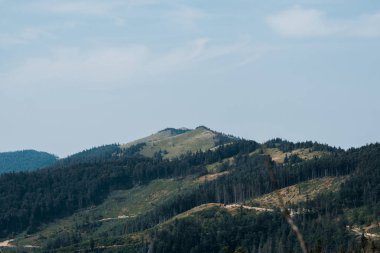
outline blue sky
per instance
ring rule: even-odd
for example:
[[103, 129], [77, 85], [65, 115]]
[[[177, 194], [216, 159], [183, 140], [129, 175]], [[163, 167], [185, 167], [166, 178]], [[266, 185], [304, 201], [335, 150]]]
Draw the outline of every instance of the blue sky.
[[280, 137], [294, 141], [313, 140], [345, 148], [380, 141], [380, 2], [367, 0], [291, 1], [250, 1], [242, 0], [226, 1], [106, 0], [74, 0], [60, 1], [50, 0], [22, 1], [0, 0], [0, 151], [5, 151], [30, 148], [52, 152], [62, 157], [93, 146], [111, 143], [123, 143], [155, 132], [166, 127], [193, 127], [204, 125], [216, 130], [259, 141]]

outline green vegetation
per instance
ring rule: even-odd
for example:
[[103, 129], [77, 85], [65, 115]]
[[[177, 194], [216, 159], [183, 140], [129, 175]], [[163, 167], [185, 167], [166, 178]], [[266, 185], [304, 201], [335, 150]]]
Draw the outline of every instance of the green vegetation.
[[[351, 149], [347, 154], [340, 158], [335, 156], [335, 161], [328, 157], [292, 165], [296, 174], [300, 175], [298, 169], [303, 168], [301, 173], [307, 173], [308, 169], [319, 167], [329, 175], [327, 168], [331, 168], [339, 164], [343, 165], [342, 169], [350, 164], [359, 167], [350, 173], [351, 177], [331, 177], [311, 180], [298, 184], [300, 192], [308, 192], [313, 193], [314, 198], [291, 204], [291, 208], [298, 211], [293, 218], [299, 225], [310, 252], [379, 252], [380, 246], [379, 237], [368, 234], [368, 229], [379, 216], [379, 203], [380, 189], [376, 181], [380, 180], [380, 145], [372, 145], [357, 150]], [[289, 226], [277, 211], [257, 213], [241, 208], [239, 212], [231, 213], [215, 204], [209, 204], [200, 206], [180, 215], [175, 219], [161, 227], [157, 227], [151, 234], [154, 252], [300, 252], [299, 246], [291, 232]], [[359, 237], [355, 229], [350, 229], [350, 224], [358, 224], [363, 222], [362, 217], [367, 217], [362, 227], [366, 232], [363, 237]], [[351, 222], [344, 217], [345, 209], [356, 213], [360, 210], [360, 215], [352, 217]], [[282, 176], [276, 172], [277, 176], [281, 184]], [[322, 186], [327, 187], [328, 191], [321, 191]], [[280, 170], [285, 170], [283, 165]], [[304, 166], [307, 164], [313, 167]], [[359, 210], [357, 206], [361, 206]]]
[[[327, 191], [335, 192], [339, 191], [341, 185], [347, 178], [347, 176], [343, 176], [339, 177], [327, 177], [319, 178], [302, 182], [298, 184], [286, 187], [278, 190], [282, 197], [285, 204], [290, 205], [296, 204], [307, 201], [313, 199], [320, 194]], [[276, 207], [280, 207], [279, 201], [276, 192], [271, 192], [247, 202], [247, 204], [254, 206]]]
[[379, 235], [380, 237], [380, 226], [376, 226], [378, 227], [371, 228], [367, 230], [367, 232]]
[[[23, 234], [17, 237], [14, 243], [20, 245], [31, 245], [46, 246], [51, 241], [64, 236], [68, 233], [74, 234], [79, 234], [82, 239], [87, 239], [101, 237], [103, 232], [111, 230], [114, 227], [124, 223], [126, 219], [130, 219], [147, 212], [151, 210], [166, 199], [171, 197], [196, 185], [195, 181], [191, 177], [183, 179], [163, 179], [155, 180], [147, 184], [138, 186], [128, 190], [121, 190], [113, 191], [105, 200], [102, 204], [87, 209], [81, 210], [70, 216], [45, 225], [36, 233], [27, 236]], [[87, 229], [90, 227], [90, 231]]]
[[234, 162], [235, 160], [232, 156], [231, 158], [227, 158], [222, 160], [223, 161], [218, 161], [218, 162], [207, 165], [206, 168], [209, 173], [213, 173], [222, 172], [226, 170], [228, 168], [234, 165]]
[[[18, 246], [14, 250], [34, 252], [109, 252], [198, 253], [208, 252], [213, 253], [302, 252], [286, 220], [278, 208], [278, 200], [273, 191], [279, 189], [311, 252], [378, 252], [380, 247], [377, 237], [368, 231], [377, 232], [375, 225], [380, 215], [380, 144], [374, 144], [346, 151], [311, 142], [293, 143], [276, 139], [264, 144], [233, 138], [223, 135], [222, 140], [214, 141], [213, 147], [203, 151], [196, 149], [191, 153], [179, 148], [186, 144], [191, 148], [206, 142], [213, 131], [201, 126], [195, 130], [166, 129], [155, 136], [122, 148], [118, 145], [111, 145], [90, 149], [60, 161], [50, 168], [28, 173], [13, 173], [0, 175], [0, 236], [5, 239], [16, 238], [11, 243]], [[149, 144], [149, 139], [160, 147], [174, 146], [168, 140], [177, 140], [174, 150], [165, 154], [162, 148], [149, 157], [143, 155]], [[268, 166], [272, 168], [276, 179], [270, 178]], [[252, 208], [257, 205], [266, 206], [271, 208]], [[42, 248], [24, 248], [29, 245]]]
[[[288, 225], [279, 212], [265, 213], [258, 214], [253, 211], [243, 209], [235, 215], [220, 207], [215, 206], [203, 210], [181, 219], [176, 219], [162, 227], [160, 227], [150, 233], [152, 252], [191, 252], [198, 253], [207, 252], [211, 253], [226, 252], [236, 253], [239, 252], [300, 252], [299, 246]], [[323, 218], [323, 224], [309, 216], [303, 221], [308, 223], [308, 226], [302, 227], [306, 234], [305, 239], [312, 249], [318, 249], [318, 241], [323, 247], [324, 252], [338, 252], [338, 250], [350, 247], [350, 242], [355, 240], [352, 236], [335, 221], [324, 222], [327, 220]], [[314, 234], [318, 234], [319, 239], [315, 241]]]
[[108, 198], [100, 205], [93, 210], [95, 216], [98, 216], [103, 218], [112, 217], [116, 217], [122, 215], [130, 216], [131, 217], [136, 216], [150, 210], [156, 205], [169, 197], [190, 187], [194, 184], [192, 178], [188, 178], [184, 179], [161, 179], [155, 180], [145, 185], [141, 185], [128, 190], [120, 190], [112, 192]]
[[55, 163], [59, 159], [56, 156], [45, 152], [40, 152], [33, 150], [24, 150], [20, 151], [0, 153], [0, 173], [11, 172], [26, 171], [33, 170], [49, 166]]
[[147, 157], [152, 157], [158, 153], [162, 153], [163, 157], [171, 159], [190, 152], [204, 151], [209, 150], [219, 145], [231, 142], [237, 140], [235, 138], [221, 134], [204, 127], [199, 127], [193, 130], [166, 129], [147, 137], [121, 146], [123, 148], [128, 148], [137, 144], [144, 143], [145, 145], [139, 153]]
[[157, 179], [181, 178], [191, 175], [193, 176], [207, 174], [206, 165], [238, 154], [242, 152], [251, 152], [258, 147], [258, 143], [247, 141], [241, 141], [229, 146], [220, 146], [217, 150], [185, 155], [180, 158], [171, 160], [164, 160], [158, 157], [153, 159], [110, 154], [97, 159], [87, 160], [81, 156], [72, 156], [69, 161], [64, 160], [52, 168], [29, 173], [5, 174], [0, 177], [0, 237], [5, 237], [12, 233], [20, 232], [26, 229], [28, 233], [35, 232], [41, 224], [72, 215], [76, 211], [101, 204], [112, 191], [119, 190], [127, 190], [137, 186], [146, 184]]
[[271, 156], [272, 160], [278, 163], [285, 163], [292, 157], [298, 157], [303, 160], [308, 160], [316, 158], [319, 158], [325, 155], [327, 155], [330, 153], [327, 151], [314, 151], [310, 149], [306, 148], [307, 149], [297, 149], [287, 152], [285, 152], [277, 148], [266, 148], [263, 150], [264, 154]]

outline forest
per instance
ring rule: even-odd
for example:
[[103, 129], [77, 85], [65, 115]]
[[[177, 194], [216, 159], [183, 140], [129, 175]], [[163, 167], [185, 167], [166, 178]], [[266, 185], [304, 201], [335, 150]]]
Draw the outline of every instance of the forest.
[[[31, 232], [35, 231], [42, 222], [46, 222], [72, 214], [76, 210], [101, 203], [111, 191], [119, 189], [127, 189], [140, 184], [144, 184], [155, 179], [173, 177], [183, 177], [189, 175], [206, 173], [204, 165], [210, 163], [245, 152], [250, 152], [257, 148], [257, 142], [244, 141], [235, 144], [220, 148], [214, 152], [210, 151], [184, 155], [171, 161], [163, 160], [159, 155], [153, 159], [141, 157], [131, 157], [129, 153], [137, 147], [132, 147], [127, 150], [119, 150], [121, 153], [115, 154], [115, 146], [105, 146], [98, 149], [89, 150], [59, 162], [51, 167], [32, 172], [6, 173], [0, 177], [0, 238], [25, 230]], [[87, 159], [86, 153], [90, 154], [90, 157], [98, 153], [102, 155], [96, 155], [97, 159]]]
[[[320, 174], [346, 174], [351, 173], [352, 175], [342, 186], [339, 192], [322, 194], [315, 199], [290, 207], [295, 210], [308, 210], [297, 216], [295, 221], [299, 224], [310, 252], [380, 252], [380, 245], [378, 241], [370, 241], [362, 236], [359, 240], [346, 228], [355, 224], [369, 224], [374, 220], [378, 220], [380, 216], [380, 205], [379, 201], [380, 193], [380, 145], [376, 144], [358, 149], [351, 149], [341, 157], [333, 159], [333, 157], [297, 165], [290, 169], [297, 174], [289, 173], [283, 170], [276, 173], [281, 185], [285, 185], [290, 180], [300, 180], [304, 177], [323, 176]], [[232, 216], [222, 210], [209, 210], [194, 217], [184, 220], [177, 220], [169, 226], [165, 228], [152, 233], [154, 252], [291, 252], [302, 252], [289, 226], [279, 212], [259, 214], [252, 214], [242, 209], [238, 215]], [[360, 208], [361, 213], [348, 220], [344, 212], [350, 208]], [[291, 177], [300, 174], [300, 170], [304, 172], [298, 177]], [[237, 189], [244, 189], [243, 186]]]
[[55, 163], [59, 159], [56, 156], [45, 152], [40, 152], [33, 150], [21, 150], [23, 151], [8, 152], [0, 153], [0, 173], [16, 171], [25, 171], [32, 170], [49, 166]]
[[[234, 157], [234, 163], [219, 167], [219, 172], [228, 172], [217, 178], [175, 195], [144, 214], [128, 220], [102, 234], [101, 238], [83, 240], [78, 233], [70, 234], [66, 237], [49, 240], [45, 248], [46, 252], [54, 251], [67, 252], [84, 248], [89, 252], [95, 251], [96, 245], [123, 243], [123, 247], [117, 249], [97, 248], [96, 252], [145, 252], [192, 252], [228, 253], [241, 252], [251, 253], [264, 252], [302, 252], [294, 235], [279, 209], [268, 213], [258, 213], [241, 209], [235, 216], [221, 208], [211, 208], [182, 219], [172, 219], [178, 215], [205, 203], [219, 203], [223, 204], [240, 203], [284, 187], [308, 180], [330, 176], [349, 176], [337, 192], [326, 192], [311, 200], [289, 206], [293, 210], [304, 210], [294, 217], [303, 234], [310, 252], [379, 252], [379, 243], [363, 237], [359, 239], [346, 228], [355, 225], [365, 225], [377, 220], [380, 214], [380, 144], [372, 144], [359, 148], [343, 150], [309, 142], [292, 144], [278, 139], [262, 145], [253, 141], [239, 140], [229, 145], [223, 145], [212, 151], [188, 153], [172, 160], [163, 159], [159, 153], [152, 158], [148, 158], [137, 155], [141, 145], [133, 146], [125, 150], [112, 145], [89, 150], [61, 161], [53, 166], [33, 172], [9, 173], [0, 176], [0, 237], [8, 237], [23, 231], [30, 233], [37, 231], [42, 224], [73, 214], [77, 210], [102, 203], [110, 192], [120, 189], [129, 189], [162, 178], [173, 178], [196, 177], [209, 173], [205, 167], [210, 164]], [[267, 146], [281, 148], [287, 151], [302, 148], [330, 151], [328, 155], [308, 160], [290, 158], [281, 164], [273, 162], [270, 157], [261, 151]], [[141, 233], [145, 234], [142, 238], [129, 241], [125, 238]], [[272, 168], [277, 182], [271, 179], [268, 172], [268, 163]], [[348, 210], [353, 210], [353, 215], [347, 216]]]

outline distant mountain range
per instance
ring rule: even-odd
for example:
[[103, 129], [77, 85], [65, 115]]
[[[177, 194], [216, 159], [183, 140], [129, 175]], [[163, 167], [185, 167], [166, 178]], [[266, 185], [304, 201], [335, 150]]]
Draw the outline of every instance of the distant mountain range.
[[65, 252], [194, 253], [268, 253], [287, 252], [302, 253], [299, 242], [288, 222], [289, 217], [297, 225], [309, 252], [380, 252], [380, 143], [344, 150], [327, 145], [309, 141], [295, 143], [277, 138], [263, 143], [238, 138], [201, 126], [194, 129], [180, 128], [168, 128], [146, 137], [126, 144], [112, 144], [88, 149], [63, 159], [53, 161], [47, 169], [20, 173], [0, 174], [0, 247], [9, 252]]
[[58, 157], [54, 155], [45, 152], [41, 152], [33, 150], [21, 150], [23, 151], [7, 152], [0, 153], [0, 173], [9, 172], [16, 171], [14, 172], [23, 171], [28, 171], [37, 169], [49, 166], [55, 163], [58, 159]]

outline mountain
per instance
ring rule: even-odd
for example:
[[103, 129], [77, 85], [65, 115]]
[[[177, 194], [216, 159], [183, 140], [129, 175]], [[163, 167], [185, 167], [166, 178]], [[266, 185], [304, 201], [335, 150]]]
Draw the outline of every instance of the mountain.
[[0, 153], [0, 173], [16, 171], [27, 171], [45, 167], [49, 166], [55, 163], [58, 159], [58, 157], [54, 155], [45, 152], [41, 152], [33, 150], [24, 150], [22, 151], [8, 152]]
[[189, 152], [205, 151], [223, 144], [230, 143], [237, 140], [237, 138], [214, 131], [204, 126], [200, 126], [195, 129], [180, 128], [182, 129], [169, 128], [162, 130], [157, 133], [141, 139], [120, 146], [125, 149], [138, 144], [143, 145], [141, 150], [139, 153], [144, 156], [151, 157], [160, 152], [165, 158], [173, 158]]
[[380, 144], [373, 144], [354, 149], [344, 150], [309, 141], [295, 143], [280, 139], [271, 140], [262, 144], [221, 134], [204, 127], [192, 130], [168, 128], [150, 136], [125, 145], [114, 144], [86, 150], [61, 161], [46, 169], [24, 173], [3, 174], [0, 178], [0, 239], [0, 244], [6, 252], [156, 252], [169, 253], [173, 252], [212, 253], [303, 252], [283, 212], [288, 213], [301, 232], [309, 252], [378, 252], [380, 247], [379, 219], [380, 215]]

